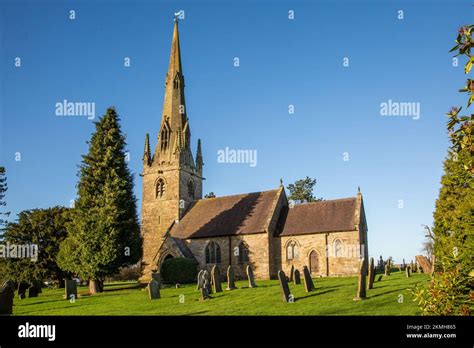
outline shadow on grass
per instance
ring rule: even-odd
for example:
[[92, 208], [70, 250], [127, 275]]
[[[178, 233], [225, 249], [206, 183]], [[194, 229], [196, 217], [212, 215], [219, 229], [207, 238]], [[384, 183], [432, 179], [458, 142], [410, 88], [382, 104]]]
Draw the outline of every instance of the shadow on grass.
[[146, 287], [146, 284], [142, 283], [121, 283], [119, 284], [113, 284], [113, 288], [110, 288], [108, 289], [104, 287], [104, 291], [102, 292], [111, 292], [125, 290], [129, 289], [144, 288]]

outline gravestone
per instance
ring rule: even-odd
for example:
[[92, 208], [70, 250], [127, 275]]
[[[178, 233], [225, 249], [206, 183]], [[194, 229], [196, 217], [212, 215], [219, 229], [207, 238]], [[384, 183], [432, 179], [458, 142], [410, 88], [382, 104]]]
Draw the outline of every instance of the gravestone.
[[383, 275], [379, 275], [378, 280], [377, 278], [377, 282], [380, 282], [382, 279]]
[[12, 310], [15, 290], [13, 281], [10, 280], [5, 282], [0, 290], [0, 315], [8, 315], [12, 314]]
[[233, 267], [230, 265], [229, 264], [227, 271], [227, 286], [226, 290], [232, 290], [236, 288], [235, 285], [235, 279]]
[[407, 266], [406, 269], [406, 277], [411, 277], [411, 270], [410, 266]]
[[299, 270], [295, 269], [297, 270], [294, 270], [294, 284], [297, 285], [301, 284], [301, 279]]
[[206, 287], [207, 294], [211, 294], [212, 293], [211, 278], [209, 273], [206, 269], [203, 274], [203, 279], [204, 279], [203, 283], [203, 287]]
[[305, 289], [306, 292], [310, 292], [310, 291], [314, 290], [314, 285], [313, 283], [308, 269], [307, 266], [303, 266], [303, 277]]
[[215, 293], [222, 292], [222, 289], [220, 277], [220, 273], [219, 269], [217, 265], [214, 265], [212, 268], [211, 272], [212, 280], [213, 292]]
[[18, 295], [19, 299], [24, 299], [26, 296], [26, 290], [28, 289], [29, 285], [28, 283], [24, 282], [20, 282], [18, 286]]
[[423, 273], [430, 274], [432, 269], [432, 264], [426, 257], [421, 255], [416, 255], [418, 256], [415, 256], [416, 261], [419, 265], [421, 271], [422, 269]]
[[254, 288], [258, 286], [256, 285], [255, 281], [253, 271], [250, 265], [248, 265], [246, 269], [247, 277], [248, 275], [249, 286], [250, 288]]
[[29, 298], [38, 297], [39, 292], [37, 284], [37, 282], [33, 282], [31, 286], [28, 287], [28, 296]]
[[370, 259], [368, 274], [368, 289], [372, 289], [373, 287], [374, 278], [375, 274], [374, 262], [374, 258], [372, 256]]
[[390, 267], [389, 263], [386, 263], [385, 266], [385, 276], [389, 276], [390, 274]]
[[65, 279], [65, 296], [66, 300], [74, 300], [78, 298], [77, 291], [77, 282], [73, 279]]
[[294, 270], [294, 265], [292, 265], [290, 271], [290, 275], [288, 280], [289, 282], [293, 282], [294, 278], [294, 274], [295, 268]]
[[148, 284], [148, 291], [150, 300], [160, 299], [161, 295], [160, 297], [159, 283], [154, 277]]
[[281, 270], [279, 270], [278, 273], [278, 277], [280, 284], [280, 288], [282, 295], [283, 301], [286, 302], [290, 302], [290, 291], [289, 287], [285, 273]]
[[196, 290], [200, 290], [203, 286], [203, 281], [204, 283], [203, 276], [204, 270], [200, 270], [197, 276], [197, 283]]
[[354, 299], [354, 301], [357, 301], [362, 300], [366, 298], [366, 268], [365, 261], [364, 257], [361, 261], [359, 273], [359, 279], [357, 295]]
[[209, 296], [210, 293], [209, 290], [211, 287], [209, 279], [207, 277], [203, 276], [204, 283], [200, 290], [201, 296], [200, 295], [200, 300], [203, 301], [208, 299], [212, 297]]

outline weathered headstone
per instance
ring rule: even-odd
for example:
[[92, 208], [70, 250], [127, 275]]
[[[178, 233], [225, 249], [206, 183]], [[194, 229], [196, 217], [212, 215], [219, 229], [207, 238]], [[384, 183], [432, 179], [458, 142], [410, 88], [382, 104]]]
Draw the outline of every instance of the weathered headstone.
[[379, 275], [378, 280], [377, 278], [377, 282], [380, 282], [382, 279], [383, 275]]
[[227, 286], [226, 290], [232, 290], [236, 288], [235, 285], [235, 277], [233, 267], [230, 265], [229, 264], [227, 271]]
[[213, 291], [215, 293], [222, 292], [222, 289], [220, 277], [220, 271], [217, 265], [214, 265], [212, 268], [211, 272]]
[[368, 272], [368, 289], [372, 289], [373, 287], [374, 278], [375, 274], [374, 259], [375, 258], [371, 257], [370, 260]]
[[406, 268], [406, 277], [411, 277], [411, 268], [412, 267], [408, 266]]
[[19, 299], [24, 299], [26, 296], [26, 290], [28, 289], [29, 285], [28, 283], [24, 282], [20, 282], [18, 286], [18, 295]]
[[211, 294], [212, 293], [211, 278], [209, 273], [206, 269], [203, 274], [203, 280], [204, 278], [203, 286], [206, 287], [207, 294]]
[[390, 267], [389, 263], [386, 263], [385, 266], [385, 276], [389, 276], [390, 274]]
[[366, 262], [364, 258], [361, 261], [360, 265], [359, 274], [359, 279], [357, 295], [354, 299], [354, 301], [357, 301], [362, 300], [366, 298]]
[[210, 294], [209, 290], [211, 287], [209, 279], [205, 276], [203, 276], [204, 281], [203, 285], [200, 290], [201, 295], [200, 297], [201, 302], [210, 298], [209, 294]]
[[294, 284], [297, 285], [301, 284], [301, 279], [299, 270], [295, 269], [297, 270], [294, 270]]
[[65, 279], [65, 296], [66, 300], [74, 300], [78, 298], [77, 291], [77, 282], [73, 279]]
[[250, 265], [248, 265], [246, 269], [247, 277], [248, 275], [249, 286], [250, 288], [254, 288], [258, 286], [256, 285], [255, 281], [253, 271]]
[[8, 315], [12, 314], [13, 303], [15, 290], [14, 289], [14, 285], [13, 281], [10, 280], [5, 282], [0, 290], [0, 315]]
[[307, 266], [303, 266], [303, 277], [305, 289], [306, 292], [309, 292], [314, 290], [314, 285], [313, 283], [308, 269]]
[[432, 263], [424, 256], [420, 255], [416, 255], [418, 256], [415, 256], [416, 261], [420, 267], [420, 272], [422, 269], [423, 273], [430, 274], [431, 272], [432, 267]]
[[160, 297], [159, 282], [155, 279], [153, 278], [148, 284], [148, 291], [150, 300], [159, 299], [160, 299], [161, 295]]
[[204, 270], [200, 270], [198, 273], [197, 278], [197, 283], [196, 290], [200, 290], [203, 286], [204, 281], [203, 276]]
[[28, 288], [28, 296], [29, 298], [38, 297], [39, 292], [37, 284], [37, 282], [33, 282]]
[[289, 282], [293, 282], [294, 278], [294, 265], [292, 265], [290, 271], [290, 275], [288, 280]]
[[283, 301], [286, 302], [290, 302], [290, 291], [289, 287], [285, 273], [281, 270], [278, 271], [278, 276], [280, 284], [280, 288], [282, 295]]

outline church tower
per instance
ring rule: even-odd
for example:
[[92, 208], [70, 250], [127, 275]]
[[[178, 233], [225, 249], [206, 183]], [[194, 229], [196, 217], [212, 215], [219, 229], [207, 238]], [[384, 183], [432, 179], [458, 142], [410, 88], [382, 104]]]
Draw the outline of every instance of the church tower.
[[194, 160], [190, 146], [191, 133], [186, 108], [184, 92], [185, 83], [182, 69], [177, 18], [175, 19], [168, 70], [166, 75], [165, 86], [165, 92], [160, 126], [157, 138], [157, 143], [153, 155], [151, 154], [149, 135], [146, 135], [143, 162], [142, 228], [143, 248], [142, 271], [143, 271], [142, 282], [150, 279], [152, 270], [159, 270], [157, 255], [162, 244], [165, 236], [171, 225], [182, 218], [192, 202], [202, 198], [202, 168], [203, 164], [200, 139], [198, 142], [196, 160]]

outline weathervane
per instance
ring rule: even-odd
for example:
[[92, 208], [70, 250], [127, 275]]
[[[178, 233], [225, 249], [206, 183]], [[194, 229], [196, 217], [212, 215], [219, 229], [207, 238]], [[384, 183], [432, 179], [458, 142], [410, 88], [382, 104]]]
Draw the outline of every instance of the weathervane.
[[178, 21], [178, 20], [182, 15], [183, 17], [184, 11], [182, 10], [179, 11], [174, 13], [174, 20], [175, 22]]

